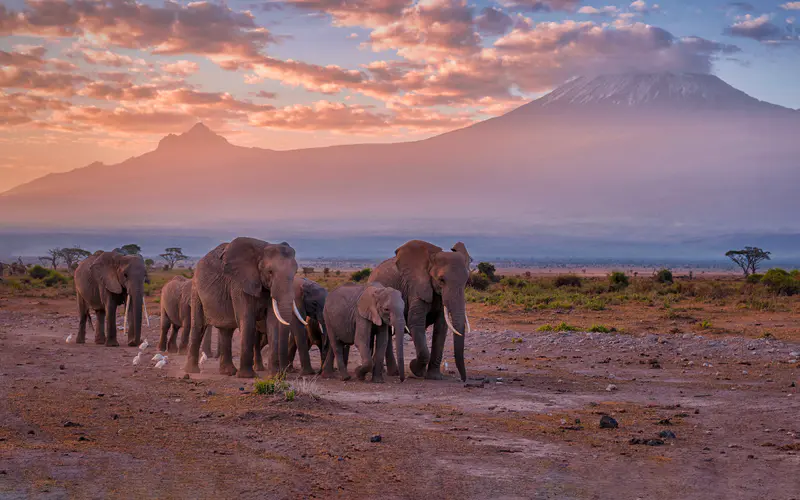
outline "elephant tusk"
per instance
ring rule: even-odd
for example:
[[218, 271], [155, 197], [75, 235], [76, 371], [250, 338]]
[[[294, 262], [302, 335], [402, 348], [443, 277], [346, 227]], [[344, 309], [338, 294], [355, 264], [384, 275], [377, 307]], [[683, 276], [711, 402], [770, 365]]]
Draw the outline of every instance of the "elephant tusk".
[[123, 335], [127, 334], [127, 323], [129, 306], [131, 301], [131, 297], [130, 294], [128, 294], [126, 302], [124, 318], [123, 329]]
[[409, 333], [407, 334], [411, 335], [411, 332], [409, 328], [407, 327], [409, 326], [405, 326], [404, 328], [406, 333]]
[[[308, 324], [307, 320], [303, 319], [296, 305], [296, 302], [293, 301], [293, 311], [298, 320], [305, 326], [309, 325]], [[273, 306], [274, 304], [274, 298], [273, 300]]]
[[394, 326], [390, 326], [390, 336], [394, 336], [395, 332], [395, 330]]
[[280, 323], [286, 326], [290, 326], [290, 323], [283, 319], [283, 318], [278, 310], [277, 303], [277, 302], [273, 297], [272, 300], [272, 304], [273, 310], [276, 316], [276, 317]]
[[451, 317], [449, 312], [446, 306], [445, 305], [444, 310], [445, 320], [450, 330], [455, 334], [463, 337], [463, 334], [457, 331], [452, 324]]
[[143, 308], [146, 321], [148, 328], [150, 327], [149, 315], [148, 314], [146, 306], [146, 301], [143, 295], [142, 299], [143, 303]]
[[466, 333], [469, 334], [471, 333], [471, 327], [467, 316], [465, 311]]

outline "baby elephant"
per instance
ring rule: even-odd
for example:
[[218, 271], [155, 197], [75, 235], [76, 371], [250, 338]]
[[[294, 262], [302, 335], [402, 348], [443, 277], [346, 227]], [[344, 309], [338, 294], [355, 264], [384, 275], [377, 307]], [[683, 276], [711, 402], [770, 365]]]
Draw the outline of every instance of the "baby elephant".
[[[352, 284], [341, 286], [328, 294], [324, 310], [324, 320], [329, 340], [329, 349], [323, 373], [327, 375], [333, 374], [333, 361], [335, 357], [342, 380], [348, 380], [347, 363], [344, 354], [344, 347], [355, 344], [361, 356], [362, 363], [356, 370], [356, 376], [363, 381], [367, 373], [372, 372], [372, 382], [383, 382], [383, 368], [387, 343], [389, 338], [389, 326], [395, 331], [397, 357], [401, 382], [405, 379], [403, 357], [403, 334], [406, 326], [404, 312], [405, 306], [400, 292], [392, 288], [384, 287], [376, 282], [368, 285], [356, 285]], [[375, 334], [375, 348], [371, 353], [370, 344], [371, 336]]]
[[[158, 346], [159, 351], [179, 352], [186, 353], [191, 327], [191, 300], [193, 281], [182, 276], [176, 276], [162, 287], [160, 303], [161, 317], [161, 334]], [[211, 332], [207, 330], [204, 336], [203, 349], [207, 356], [211, 357]], [[178, 330], [182, 330], [180, 344], [178, 344]], [[172, 334], [167, 338], [170, 328], [172, 328]]]

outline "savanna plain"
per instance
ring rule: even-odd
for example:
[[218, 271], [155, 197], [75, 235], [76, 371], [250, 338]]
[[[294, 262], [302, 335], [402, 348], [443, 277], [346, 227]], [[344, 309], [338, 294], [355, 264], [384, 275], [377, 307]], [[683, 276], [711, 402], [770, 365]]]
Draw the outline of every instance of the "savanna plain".
[[[77, 333], [78, 322], [72, 281], [6, 276], [0, 286], [0, 498], [573, 498], [577, 499], [730, 498], [800, 499], [800, 393], [800, 295], [730, 274], [693, 276], [676, 273], [670, 282], [642, 273], [612, 279], [610, 272], [565, 277], [530, 269], [469, 286], [466, 301], [473, 330], [466, 340], [467, 384], [457, 379], [449, 337], [444, 381], [389, 377], [384, 384], [300, 376], [291, 372], [283, 379], [246, 380], [217, 374], [216, 359], [205, 361], [200, 374], [184, 375], [184, 355], [170, 354], [166, 367], [155, 369], [160, 288], [175, 275], [189, 270], [153, 271], [145, 294], [150, 318], [141, 335], [151, 343], [140, 366], [131, 364], [139, 348], [65, 343], [66, 336]], [[305, 270], [307, 276], [330, 289], [351, 279], [351, 271]], [[414, 353], [410, 337], [406, 336], [406, 353]], [[319, 357], [313, 347], [312, 364], [319, 369]], [[234, 355], [238, 355], [238, 332], [234, 338]]]

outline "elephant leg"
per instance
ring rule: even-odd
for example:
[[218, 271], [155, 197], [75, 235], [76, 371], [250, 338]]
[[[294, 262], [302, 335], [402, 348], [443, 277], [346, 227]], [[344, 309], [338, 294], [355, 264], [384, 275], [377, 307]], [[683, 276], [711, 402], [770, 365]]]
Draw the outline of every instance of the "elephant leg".
[[240, 364], [238, 371], [236, 375], [240, 378], [255, 378], [256, 374], [254, 370], [254, 357], [256, 342], [256, 326], [255, 309], [249, 300], [242, 299], [240, 303], [234, 302], [234, 307], [237, 312], [238, 325], [241, 337]]
[[341, 380], [345, 381], [351, 378], [347, 371], [347, 366], [344, 357], [344, 345], [337, 340], [335, 343], [335, 356]]
[[[390, 376], [399, 376], [399, 370], [392, 343], [390, 337], [387, 342], [385, 356], [386, 365], [387, 369], [387, 374]], [[399, 332], [395, 331], [394, 335], [404, 335], [404, 332]]]
[[286, 371], [291, 372], [295, 371], [294, 364], [294, 359], [296, 355], [297, 349], [297, 345], [295, 340], [294, 335], [290, 335], [288, 342], [288, 363]]
[[355, 344], [359, 351], [361, 359], [361, 365], [355, 369], [358, 380], [364, 380], [367, 373], [371, 373], [373, 369], [373, 358], [369, 348], [369, 342], [372, 335], [373, 324], [367, 321], [362, 321], [356, 326], [355, 339]]
[[[234, 329], [224, 328], [218, 328], [219, 336], [219, 350], [220, 354], [219, 371], [220, 374], [231, 376], [237, 374], [237, 370], [232, 361], [232, 341]], [[249, 370], [252, 371], [252, 365]], [[198, 346], [198, 353], [199, 351], [199, 344]]]
[[106, 314], [104, 310], [95, 310], [96, 315], [97, 329], [95, 333], [95, 344], [101, 345], [105, 343], [106, 339], [105, 330], [106, 325], [105, 322], [106, 318]]
[[87, 320], [89, 316], [89, 309], [86, 303], [80, 294], [77, 294], [77, 301], [79, 316], [79, 329], [76, 341], [76, 343], [81, 344], [85, 343], [86, 327]]
[[167, 343], [169, 331], [172, 325], [172, 324], [165, 312], [165, 311], [162, 307], [161, 316], [161, 334], [159, 340], [158, 346], [158, 350], [162, 352], [166, 352], [168, 348]]
[[379, 383], [384, 383], [384, 378], [383, 374], [384, 366], [384, 359], [386, 351], [386, 345], [388, 342], [388, 327], [385, 325], [378, 328], [378, 332], [375, 338], [375, 347], [372, 356], [373, 365], [372, 378], [372, 382]]
[[[294, 338], [300, 359], [302, 375], [313, 375], [314, 371], [311, 366], [307, 333], [302, 324], [295, 318], [291, 322], [292, 337]], [[287, 367], [288, 365], [288, 359], [292, 359], [287, 357]]]
[[262, 337], [258, 331], [255, 332], [254, 353], [254, 370], [258, 372], [259, 371], [265, 371], [266, 369], [263, 363], [262, 352], [263, 345], [262, 344]]
[[444, 348], [444, 344], [446, 340], [448, 329], [443, 312], [437, 318], [433, 326], [431, 359], [430, 360], [425, 377], [427, 379], [440, 380], [444, 377], [441, 372], [441, 365], [443, 357]]
[[334, 371], [333, 364], [335, 355], [333, 347], [330, 347], [327, 352], [327, 354], [321, 366], [321, 372], [323, 377], [328, 377], [333, 375]]
[[[202, 345], [202, 350], [206, 355], [209, 358], [213, 357], [212, 346], [212, 326], [207, 326], [204, 333]], [[218, 337], [218, 344], [219, 342], [219, 335]], [[219, 350], [219, 346], [217, 350]]]
[[105, 345], [110, 347], [119, 346], [117, 338], [116, 313], [117, 304], [112, 297], [106, 306], [106, 341]]
[[414, 375], [421, 378], [425, 376], [427, 366], [430, 359], [430, 353], [428, 349], [425, 333], [426, 327], [426, 318], [428, 305], [421, 301], [417, 301], [409, 308], [407, 324], [411, 332], [416, 352], [416, 358], [411, 360], [409, 367]]
[[348, 365], [349, 357], [350, 345], [343, 344], [343, 361], [346, 368]]
[[[168, 341], [167, 348], [170, 353], [174, 353], [179, 352], [178, 339], [179, 334], [179, 330], [187, 331], [187, 326], [181, 326], [177, 324], [172, 324], [172, 331]], [[182, 336], [186, 337], [188, 335], [184, 332]], [[190, 327], [188, 329], [190, 332]]]
[[193, 291], [192, 295], [190, 339], [189, 351], [187, 357], [184, 367], [185, 373], [200, 373], [199, 362], [199, 355], [200, 345], [203, 339], [206, 324], [205, 322], [203, 306], [196, 293]]

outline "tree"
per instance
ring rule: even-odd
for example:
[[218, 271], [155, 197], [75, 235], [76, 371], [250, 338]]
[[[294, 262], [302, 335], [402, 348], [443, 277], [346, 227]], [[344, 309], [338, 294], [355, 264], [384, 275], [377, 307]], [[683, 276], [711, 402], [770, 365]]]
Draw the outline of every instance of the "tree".
[[165, 253], [159, 255], [167, 262], [167, 266], [169, 270], [173, 269], [176, 263], [185, 260], [189, 258], [182, 253], [182, 248], [178, 247], [171, 247], [165, 249]]
[[150, 258], [146, 258], [144, 262], [147, 270], [151, 270], [151, 269], [154, 264], [154, 260]]
[[124, 255], [141, 255], [141, 247], [136, 244], [127, 244], [116, 250]]
[[50, 265], [54, 271], [57, 267], [58, 261], [62, 259], [61, 252], [61, 248], [54, 248], [47, 251], [48, 255], [43, 257], [39, 257], [39, 260], [45, 265]]
[[82, 260], [90, 256], [90, 252], [79, 247], [74, 247], [72, 248], [65, 248], [60, 250], [60, 256], [64, 261], [69, 271], [73, 271]]
[[771, 260], [770, 257], [771, 252], [765, 251], [757, 247], [746, 247], [742, 250], [731, 250], [724, 254], [740, 267], [746, 277], [757, 272], [758, 267], [760, 263], [766, 260]]
[[480, 262], [477, 267], [479, 273], [484, 275], [492, 282], [497, 282], [498, 280], [495, 274], [496, 270], [495, 266], [493, 264], [486, 262]]

